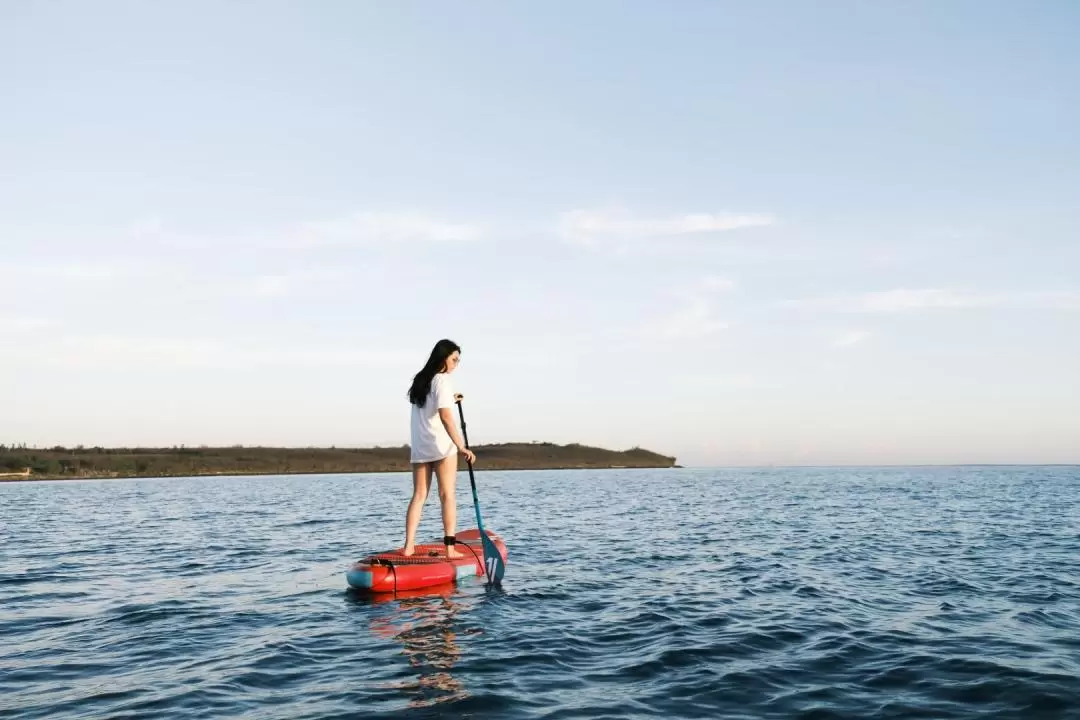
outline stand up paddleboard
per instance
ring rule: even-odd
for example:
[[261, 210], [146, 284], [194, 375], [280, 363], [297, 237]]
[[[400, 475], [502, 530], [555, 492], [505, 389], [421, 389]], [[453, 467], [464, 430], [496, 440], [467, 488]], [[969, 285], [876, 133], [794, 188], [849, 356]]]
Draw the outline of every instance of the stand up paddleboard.
[[[463, 555], [458, 558], [447, 558], [442, 540], [416, 545], [415, 554], [407, 557], [402, 554], [401, 548], [369, 555], [353, 564], [346, 573], [347, 583], [354, 589], [371, 593], [392, 593], [400, 591], [420, 589], [458, 582], [461, 578], [481, 576], [486, 574], [483, 543], [479, 530], [474, 528], [456, 533], [456, 547]], [[487, 529], [486, 535], [496, 548], [504, 564], [507, 560], [507, 549], [502, 537]]]

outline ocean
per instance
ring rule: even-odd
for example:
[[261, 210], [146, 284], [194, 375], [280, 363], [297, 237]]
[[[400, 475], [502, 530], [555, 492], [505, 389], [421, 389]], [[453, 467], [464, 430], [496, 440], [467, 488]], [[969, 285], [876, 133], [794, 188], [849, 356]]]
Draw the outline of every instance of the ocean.
[[[401, 545], [411, 482], [407, 474], [184, 478], [0, 483], [0, 717], [7, 718], [501, 718], [1080, 718], [1080, 467], [980, 467], [601, 470], [485, 472], [481, 457], [476, 476], [484, 524], [504, 536], [510, 555], [502, 587], [488, 589], [481, 578], [419, 596], [372, 600], [347, 589], [344, 570], [363, 554]], [[467, 471], [458, 474], [458, 528], [476, 527]], [[438, 497], [433, 486], [419, 539], [441, 538]]]

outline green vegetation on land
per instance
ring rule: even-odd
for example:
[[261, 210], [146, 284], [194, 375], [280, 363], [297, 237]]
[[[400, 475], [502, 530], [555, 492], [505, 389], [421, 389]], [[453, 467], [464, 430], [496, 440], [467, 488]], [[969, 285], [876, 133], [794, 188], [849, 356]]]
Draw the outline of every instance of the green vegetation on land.
[[[363, 448], [195, 447], [147, 448], [57, 447], [42, 449], [0, 445], [0, 480], [90, 478], [315, 473], [360, 473], [409, 471], [409, 446]], [[562, 445], [534, 442], [481, 445], [472, 447], [477, 456], [476, 469], [501, 470], [634, 467], [641, 468], [675, 467], [675, 458], [638, 448], [616, 451], [577, 444]], [[15, 475], [28, 469], [30, 475]], [[458, 466], [466, 467], [462, 458]]]

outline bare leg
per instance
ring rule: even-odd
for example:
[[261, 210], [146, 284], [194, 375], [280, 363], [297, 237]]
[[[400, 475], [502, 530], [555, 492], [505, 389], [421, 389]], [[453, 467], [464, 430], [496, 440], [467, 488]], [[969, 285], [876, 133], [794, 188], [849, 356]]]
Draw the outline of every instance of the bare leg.
[[[444, 536], [456, 536], [456, 475], [458, 460], [458, 456], [454, 454], [449, 457], [435, 463], [435, 470], [438, 480], [438, 486], [441, 505], [444, 530]], [[446, 546], [447, 557], [462, 557], [463, 553], [452, 546]]]
[[423, 507], [428, 495], [432, 479], [432, 467], [430, 463], [414, 463], [412, 466], [414, 491], [407, 510], [406, 519], [406, 537], [403, 555], [410, 556], [415, 553], [415, 537], [422, 513]]

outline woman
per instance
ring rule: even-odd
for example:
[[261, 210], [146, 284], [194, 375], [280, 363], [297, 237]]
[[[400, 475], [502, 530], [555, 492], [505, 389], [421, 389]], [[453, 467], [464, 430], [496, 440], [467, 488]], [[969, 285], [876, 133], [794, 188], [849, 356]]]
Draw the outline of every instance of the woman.
[[438, 480], [444, 530], [444, 543], [448, 558], [461, 557], [462, 553], [455, 548], [456, 501], [455, 486], [459, 451], [471, 463], [475, 461], [475, 454], [466, 447], [454, 422], [453, 409], [457, 397], [449, 377], [460, 361], [460, 347], [452, 341], [444, 339], [436, 343], [424, 367], [415, 375], [408, 393], [411, 406], [411, 459], [414, 491], [406, 514], [406, 538], [403, 553], [407, 557], [415, 554], [415, 536], [434, 473]]

